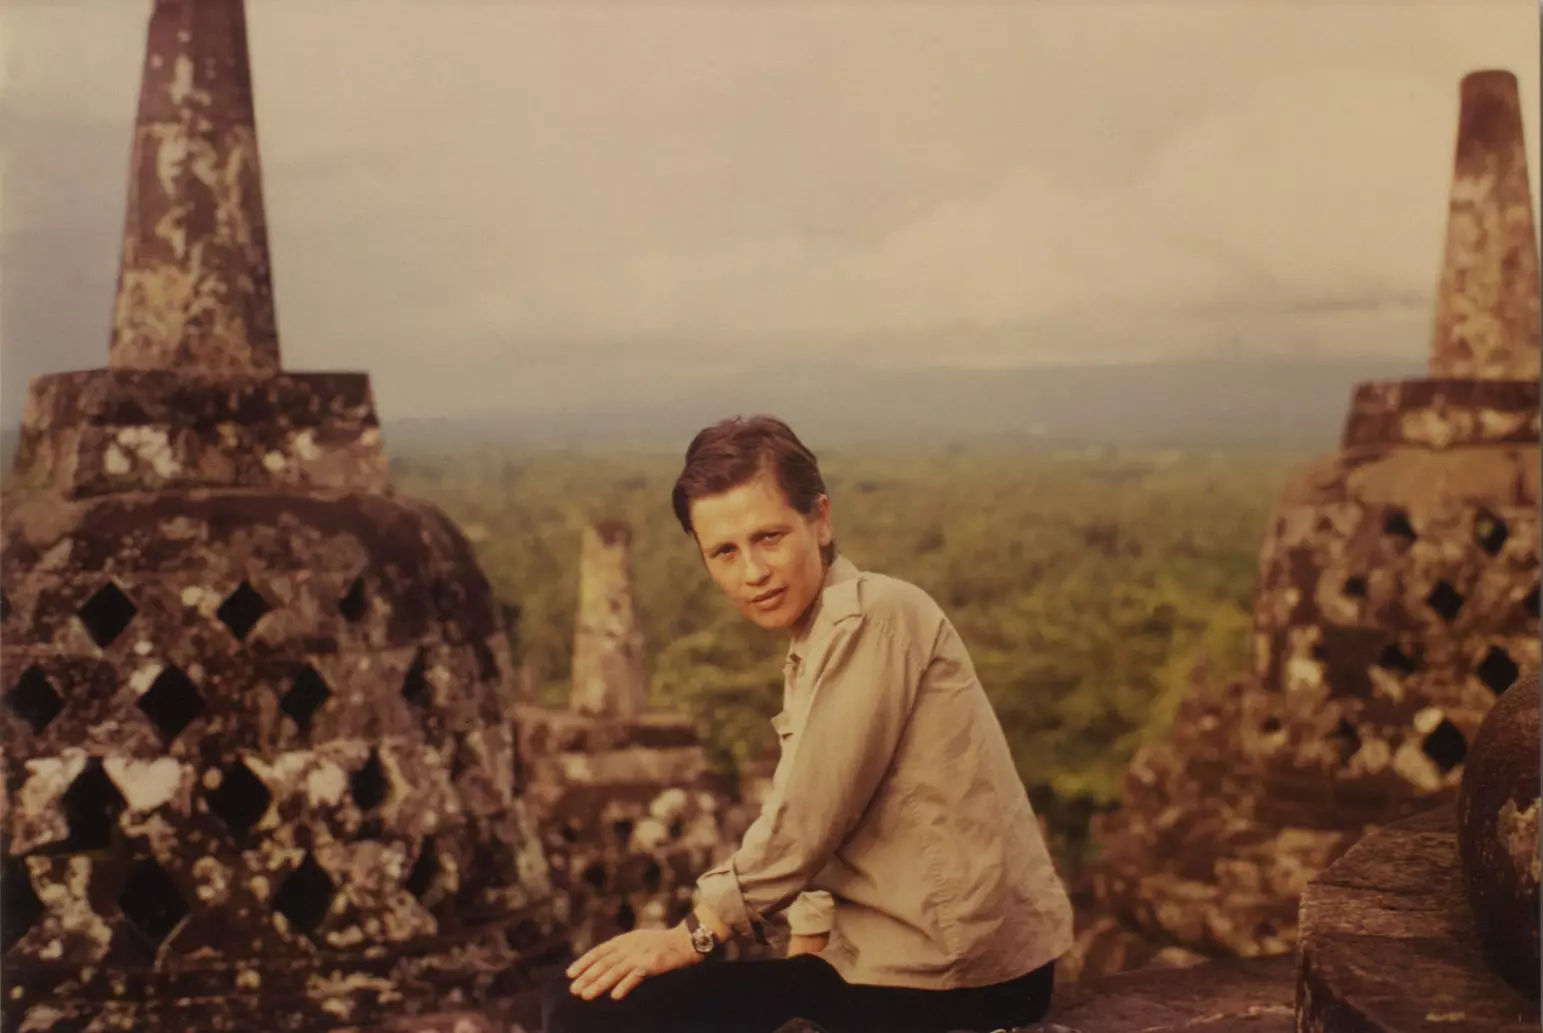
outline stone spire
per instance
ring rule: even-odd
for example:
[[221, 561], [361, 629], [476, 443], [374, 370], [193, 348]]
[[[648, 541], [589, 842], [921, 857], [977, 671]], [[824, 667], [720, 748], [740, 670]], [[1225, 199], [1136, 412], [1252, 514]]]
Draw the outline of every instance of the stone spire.
[[223, 374], [276, 372], [280, 364], [242, 0], [156, 0], [150, 23], [135, 130], [109, 366], [122, 369], [166, 369]]
[[607, 521], [585, 529], [581, 555], [578, 616], [576, 625], [571, 706], [578, 713], [627, 721], [637, 718], [646, 706], [647, 688], [642, 655], [642, 641], [634, 611], [630, 527], [618, 521]]
[[1429, 373], [1433, 379], [1537, 380], [1540, 372], [1540, 332], [1539, 267], [1517, 82], [1513, 73], [1481, 70], [1465, 77], [1461, 84], [1461, 103], [1444, 259], [1438, 296]]

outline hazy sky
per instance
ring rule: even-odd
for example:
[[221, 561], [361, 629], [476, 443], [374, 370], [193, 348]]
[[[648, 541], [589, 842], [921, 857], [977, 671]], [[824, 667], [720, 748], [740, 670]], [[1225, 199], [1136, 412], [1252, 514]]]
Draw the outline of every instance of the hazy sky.
[[[387, 418], [601, 403], [624, 394], [663, 395], [716, 376], [851, 362], [999, 366], [1212, 353], [1420, 357], [1428, 343], [1461, 74], [1491, 66], [1520, 77], [1535, 192], [1538, 166], [1538, 10], [1532, 0], [919, 3], [541, 3], [510, 0], [248, 0], [250, 40], [283, 355], [289, 369], [369, 369]], [[13, 426], [28, 378], [44, 371], [103, 366], [148, 0], [0, 0], [5, 105], [0, 113], [0, 406]]]

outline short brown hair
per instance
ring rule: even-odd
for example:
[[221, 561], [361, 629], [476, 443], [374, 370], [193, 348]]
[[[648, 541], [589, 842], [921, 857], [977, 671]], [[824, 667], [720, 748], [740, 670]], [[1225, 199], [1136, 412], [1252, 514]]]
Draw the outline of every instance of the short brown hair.
[[[751, 482], [764, 471], [771, 472], [790, 506], [807, 518], [814, 515], [820, 496], [828, 494], [815, 455], [803, 444], [784, 421], [768, 414], [749, 417], [732, 417], [699, 431], [686, 451], [684, 467], [674, 487], [672, 497], [674, 512], [685, 533], [694, 536], [689, 507], [694, 499], [731, 490]], [[836, 556], [835, 542], [822, 547], [822, 561], [828, 566]]]

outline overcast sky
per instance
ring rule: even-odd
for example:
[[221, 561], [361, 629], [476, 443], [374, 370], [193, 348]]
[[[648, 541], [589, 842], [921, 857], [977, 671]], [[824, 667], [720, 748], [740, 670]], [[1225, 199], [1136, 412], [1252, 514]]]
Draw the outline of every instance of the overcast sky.
[[[525, 3], [496, 0], [248, 0], [250, 39], [283, 356], [289, 369], [369, 369], [387, 418], [550, 407], [669, 392], [716, 374], [849, 362], [986, 367], [1217, 353], [1420, 357], [1428, 343], [1461, 75], [1487, 66], [1512, 70], [1521, 81], [1534, 191], [1538, 172], [1538, 10], [1532, 0], [920, 3]], [[43, 371], [103, 366], [148, 0], [0, 0], [5, 105], [0, 116], [0, 407], [14, 426], [27, 379]]]

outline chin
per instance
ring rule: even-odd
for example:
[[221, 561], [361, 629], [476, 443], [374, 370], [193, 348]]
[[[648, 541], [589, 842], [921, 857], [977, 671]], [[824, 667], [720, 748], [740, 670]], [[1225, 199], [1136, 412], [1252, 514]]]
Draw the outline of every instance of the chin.
[[769, 612], [753, 611], [747, 615], [757, 626], [767, 630], [781, 630], [789, 623], [781, 612]]

